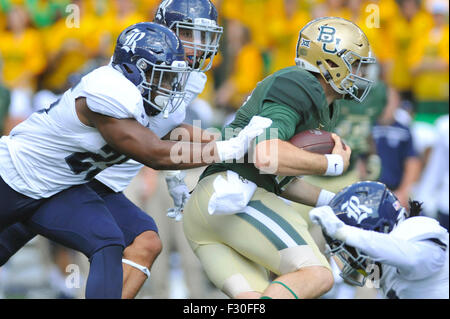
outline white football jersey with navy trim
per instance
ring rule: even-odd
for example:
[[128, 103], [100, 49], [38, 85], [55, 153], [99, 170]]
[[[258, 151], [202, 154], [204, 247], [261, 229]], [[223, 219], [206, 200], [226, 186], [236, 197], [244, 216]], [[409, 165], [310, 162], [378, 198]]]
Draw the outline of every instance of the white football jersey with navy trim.
[[[186, 108], [203, 90], [207, 80], [206, 74], [194, 71], [190, 73], [186, 86], [186, 96], [179, 106], [174, 112], [169, 114], [168, 118], [164, 118], [162, 113], [149, 118], [149, 127], [155, 134], [161, 138], [165, 136], [184, 121], [186, 116]], [[143, 165], [133, 160], [129, 160], [128, 162], [110, 167], [98, 174], [95, 178], [111, 189], [117, 192], [123, 191], [130, 183], [142, 167]]]
[[[112, 165], [122, 163], [129, 159], [125, 156], [118, 153], [109, 146], [96, 128], [87, 126], [80, 122], [75, 110], [75, 99], [79, 97], [85, 97], [89, 108], [95, 112], [119, 119], [131, 118], [136, 120], [144, 126], [149, 127], [149, 117], [145, 114], [142, 97], [137, 87], [111, 66], [109, 65], [98, 68], [83, 77], [79, 84], [65, 92], [61, 98], [47, 109], [34, 113], [26, 120], [15, 127], [9, 135], [1, 138], [0, 143], [6, 143], [9, 155], [3, 152], [0, 161], [11, 161], [16, 171], [13, 175], [0, 164], [0, 174], [6, 183], [16, 191], [32, 198], [44, 198], [49, 197], [71, 186], [86, 183], [102, 170]], [[22, 179], [17, 183], [17, 174]]]
[[380, 280], [380, 286], [387, 298], [414, 299], [449, 299], [449, 234], [436, 220], [426, 217], [417, 216], [409, 218], [399, 224], [390, 234], [391, 236], [412, 242], [417, 241], [425, 241], [433, 249], [426, 263], [421, 264], [421, 266], [410, 270], [407, 274], [402, 274], [396, 267], [385, 264], [382, 265], [382, 276]]

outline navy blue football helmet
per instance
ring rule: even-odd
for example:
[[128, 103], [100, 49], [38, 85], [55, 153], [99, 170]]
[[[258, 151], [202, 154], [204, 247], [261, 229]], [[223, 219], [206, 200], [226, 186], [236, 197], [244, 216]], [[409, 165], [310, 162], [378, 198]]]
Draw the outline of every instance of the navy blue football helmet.
[[183, 99], [185, 86], [190, 70], [185, 61], [184, 49], [182, 43], [172, 30], [158, 23], [144, 22], [132, 25], [122, 31], [117, 40], [112, 60], [112, 66], [118, 70], [140, 90], [143, 98], [145, 111], [150, 116], [156, 115], [160, 112], [164, 112], [166, 116], [177, 108]]
[[210, 69], [215, 55], [217, 54], [220, 39], [224, 29], [217, 24], [218, 14], [214, 4], [209, 0], [163, 0], [158, 7], [153, 21], [162, 24], [173, 30], [180, 38], [184, 46], [186, 53], [186, 59], [189, 63], [192, 69], [203, 72]]
[[[406, 209], [402, 207], [394, 194], [383, 183], [368, 181], [355, 183], [341, 190], [331, 201], [329, 205], [333, 210], [337, 217], [347, 225], [357, 227], [362, 229], [385, 233], [391, 232], [396, 225], [407, 217]], [[369, 258], [357, 249], [344, 244], [342, 241], [331, 238], [324, 233], [324, 236], [327, 242], [329, 250], [328, 254], [337, 256], [343, 264], [340, 275], [347, 281], [354, 285], [363, 286], [367, 278], [369, 266], [374, 263]]]

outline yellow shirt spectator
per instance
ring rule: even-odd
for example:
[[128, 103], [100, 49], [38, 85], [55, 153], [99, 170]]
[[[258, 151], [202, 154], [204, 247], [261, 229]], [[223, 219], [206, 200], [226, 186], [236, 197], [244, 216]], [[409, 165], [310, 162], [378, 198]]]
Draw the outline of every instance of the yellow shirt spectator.
[[219, 15], [224, 17], [226, 19], [236, 19], [248, 27], [252, 34], [252, 41], [262, 50], [266, 49], [268, 45], [268, 38], [266, 32], [267, 21], [264, 17], [267, 10], [267, 6], [275, 0], [223, 0], [220, 7], [218, 7]]
[[222, 84], [216, 93], [216, 102], [219, 107], [226, 106], [236, 109], [239, 108], [245, 99], [251, 92], [255, 86], [263, 77], [263, 61], [259, 47], [251, 41], [251, 34], [248, 28], [242, 24], [237, 20], [230, 20], [228, 26], [228, 53], [233, 64], [230, 69], [228, 77], [224, 84]]
[[352, 18], [351, 20], [359, 26], [367, 36], [374, 54], [379, 62], [382, 64], [390, 62], [393, 58], [394, 54], [394, 49], [391, 30], [392, 22], [399, 16], [398, 7], [394, 0], [349, 0], [359, 2], [359, 12], [355, 14], [352, 11]]
[[431, 16], [426, 12], [421, 10], [409, 21], [407, 20], [401, 15], [392, 23], [392, 44], [394, 45], [393, 54], [393, 65], [390, 71], [389, 80], [393, 87], [400, 91], [407, 91], [411, 90], [412, 78], [408, 64], [408, 55], [410, 51], [410, 46], [415, 42], [423, 41], [423, 35], [427, 33], [431, 26]]
[[257, 83], [257, 82], [262, 80], [263, 63], [260, 51], [259, 51], [258, 47], [248, 42], [241, 50], [236, 58], [234, 70], [231, 79], [236, 88], [236, 94], [233, 96], [231, 104], [237, 109], [251, 92]]
[[39, 32], [34, 29], [27, 27], [28, 21], [28, 17], [26, 12], [22, 6], [14, 6], [9, 12], [7, 18], [7, 23], [8, 29], [0, 31], [0, 53], [3, 63], [3, 78], [5, 85], [11, 88], [27, 88], [34, 89], [36, 86], [36, 76], [45, 68], [46, 62], [43, 49], [42, 42]]
[[448, 101], [449, 95], [449, 28], [448, 24], [432, 29], [421, 36], [420, 41], [414, 41], [411, 47], [410, 52], [409, 66], [414, 76], [412, 78], [412, 88], [415, 98], [419, 101]]
[[108, 50], [112, 56], [115, 45], [117, 38], [123, 30], [127, 27], [136, 23], [148, 21], [149, 17], [144, 14], [142, 14], [138, 11], [134, 1], [116, 0], [109, 2], [109, 6], [107, 12], [103, 16], [101, 22], [104, 30], [107, 30], [110, 36], [110, 44]]
[[107, 29], [99, 27], [101, 18], [92, 11], [83, 7], [81, 11], [81, 18], [79, 22], [79, 26], [73, 23], [72, 27], [68, 27], [67, 18], [62, 18], [52, 25], [42, 31], [46, 50], [49, 61], [49, 66], [43, 83], [45, 87], [51, 90], [60, 91], [66, 89], [66, 81], [71, 74], [82, 70], [86, 63], [89, 59], [98, 55], [101, 51], [103, 46], [110, 46], [110, 36]]
[[271, 61], [269, 73], [276, 71], [285, 67], [293, 65], [296, 52], [296, 48], [299, 32], [303, 26], [307, 24], [311, 19], [310, 14], [299, 6], [299, 2], [296, 0], [276, 0], [268, 7], [267, 20], [267, 36], [270, 40], [271, 48]]

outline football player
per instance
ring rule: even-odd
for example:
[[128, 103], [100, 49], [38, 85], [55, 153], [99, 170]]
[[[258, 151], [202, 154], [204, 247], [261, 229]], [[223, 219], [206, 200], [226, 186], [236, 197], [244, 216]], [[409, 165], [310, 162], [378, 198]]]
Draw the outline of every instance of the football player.
[[[312, 298], [320, 296], [330, 289], [334, 281], [326, 258], [321, 254], [308, 231], [306, 221], [278, 196], [313, 206], [326, 205], [334, 194], [313, 186], [295, 177], [310, 174], [333, 176], [340, 175], [348, 167], [351, 151], [349, 147], [344, 147], [337, 135], [333, 135], [335, 146], [331, 154], [324, 155], [307, 152], [287, 142], [294, 134], [309, 129], [322, 129], [331, 131], [335, 125], [339, 111], [333, 102], [345, 95], [361, 102], [370, 90], [371, 81], [361, 76], [362, 69], [374, 61], [367, 38], [358, 26], [347, 20], [333, 17], [315, 19], [301, 29], [297, 45], [296, 65], [282, 69], [267, 77], [258, 84], [248, 99], [238, 111], [234, 120], [224, 131], [231, 128], [244, 127], [253, 116], [257, 115], [270, 118], [273, 124], [258, 138], [254, 151], [255, 163], [217, 163], [207, 167], [185, 207], [183, 221], [185, 235], [211, 281], [226, 294], [233, 298]], [[272, 282], [269, 277], [269, 271], [278, 277]]]
[[[186, 64], [183, 46], [175, 33], [166, 27], [155, 23], [139, 23], [124, 30], [119, 37], [111, 64], [94, 70], [82, 78], [79, 84], [65, 92], [62, 98], [41, 112], [35, 113], [12, 130], [11, 135], [0, 138], [0, 188], [2, 192], [0, 222], [1, 229], [21, 220], [33, 231], [83, 253], [88, 256], [91, 264], [86, 290], [86, 298], [120, 298], [122, 290], [122, 255], [125, 245], [125, 237], [130, 237], [130, 231], [125, 225], [121, 228], [108, 208], [120, 203], [104, 201], [95, 190], [85, 184], [107, 167], [125, 162], [130, 158], [156, 169], [184, 169], [202, 166], [213, 161], [220, 161], [241, 157], [247, 150], [248, 142], [270, 124], [270, 120], [257, 117], [232, 140], [204, 143], [182, 143], [189, 150], [190, 160], [180, 163], [173, 158], [171, 151], [178, 142], [166, 140], [170, 131], [157, 117], [158, 113], [165, 116], [176, 111], [184, 97], [184, 88], [190, 69]], [[194, 149], [198, 149], [203, 154], [211, 154], [211, 158], [196, 156], [201, 160], [193, 161]], [[148, 218], [144, 224], [157, 231]], [[8, 252], [8, 245], [3, 244], [4, 250]]]
[[[177, 126], [192, 130], [182, 124], [185, 117], [187, 105], [203, 90], [206, 80], [204, 72], [210, 69], [213, 59], [217, 52], [220, 38], [223, 28], [217, 25], [217, 11], [210, 0], [179, 0], [169, 2], [163, 1], [158, 8], [154, 21], [168, 27], [178, 34], [185, 49], [185, 55], [191, 70], [185, 89], [185, 94], [176, 110], [169, 115], [159, 112], [150, 118], [152, 130], [161, 130], [160, 136], [164, 136]], [[126, 162], [110, 167], [96, 175], [94, 180], [88, 184], [106, 203], [111, 213], [124, 233], [126, 247], [123, 260], [124, 266], [124, 284], [122, 294], [122, 298], [131, 298], [135, 297], [143, 283], [151, 275], [149, 270], [161, 249], [161, 243], [153, 219], [133, 204], [124, 196], [123, 191], [143, 165], [133, 159]], [[170, 194], [174, 201], [175, 207], [169, 210], [168, 216], [179, 220], [184, 202], [189, 198], [189, 191], [183, 180], [184, 173], [180, 171], [166, 171], [166, 179]], [[11, 227], [0, 236], [2, 242], [8, 242], [8, 251], [1, 254], [1, 264], [5, 263], [10, 257], [36, 234], [24, 225], [17, 224]]]
[[[185, 58], [191, 70], [185, 89], [185, 94], [176, 110], [169, 115], [160, 112], [152, 117], [151, 130], [161, 130], [161, 136], [164, 136], [177, 127], [192, 131], [190, 126], [183, 124], [186, 114], [186, 107], [203, 91], [207, 78], [204, 72], [208, 71], [211, 67], [214, 57], [217, 53], [223, 28], [217, 24], [218, 14], [216, 8], [210, 0], [178, 0], [174, 1], [162, 1], [156, 11], [154, 22], [164, 25], [176, 33], [183, 45], [185, 52]], [[126, 248], [123, 256], [124, 270], [124, 277], [123, 298], [134, 298], [143, 284], [150, 274], [149, 270], [160, 251], [161, 243], [153, 219], [127, 199], [123, 192], [144, 165], [131, 159], [122, 164], [113, 166], [99, 173], [89, 185], [97, 191], [105, 201], [119, 225], [127, 228]], [[176, 207], [169, 209], [168, 216], [177, 220], [181, 219], [181, 211], [189, 196], [189, 190], [184, 181], [184, 171], [165, 171], [168, 190]]]
[[397, 198], [384, 184], [376, 182], [359, 182], [349, 186], [338, 193], [328, 205], [312, 209], [310, 213], [311, 220], [322, 227], [330, 249], [330, 254], [337, 256], [342, 264], [341, 275], [347, 282], [360, 286], [364, 285], [368, 279], [377, 281], [386, 298], [396, 299], [449, 299], [449, 234], [437, 221], [429, 217], [419, 216], [420, 206], [419, 202], [410, 201], [409, 213], [400, 204]]

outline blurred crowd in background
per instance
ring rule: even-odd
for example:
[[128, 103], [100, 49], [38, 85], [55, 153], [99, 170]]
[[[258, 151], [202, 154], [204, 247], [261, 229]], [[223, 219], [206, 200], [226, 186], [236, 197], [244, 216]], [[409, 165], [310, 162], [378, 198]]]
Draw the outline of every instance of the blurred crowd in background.
[[[355, 22], [367, 35], [378, 62], [377, 81], [384, 82], [395, 97], [387, 112], [410, 129], [415, 158], [419, 160], [409, 186], [410, 194], [422, 198], [448, 188], [449, 45], [449, 5], [447, 0], [212, 0], [219, 12], [219, 22], [224, 28], [219, 53], [214, 60], [212, 69], [207, 72], [208, 80], [205, 90], [193, 104], [186, 120], [201, 119], [203, 127], [220, 127], [229, 121], [260, 80], [277, 70], [294, 64], [295, 51], [299, 30], [312, 19], [323, 16], [339, 16]], [[126, 27], [134, 23], [153, 20], [155, 9], [161, 0], [0, 0], [0, 134], [4, 135], [33, 112], [47, 106], [88, 72], [109, 62], [118, 35]], [[224, 298], [209, 283], [184, 239], [180, 225], [164, 216], [171, 204], [162, 175], [150, 169], [144, 169], [127, 191], [129, 196], [155, 218], [159, 227], [165, 250], [152, 268], [152, 277], [142, 290], [142, 297], [161, 298]], [[82, 297], [82, 284], [79, 290], [67, 288], [67, 265], [76, 264], [86, 267], [87, 262], [72, 252], [56, 245], [47, 245], [39, 236], [22, 250], [28, 249], [28, 255], [18, 254], [0, 270], [0, 291], [6, 297]], [[446, 144], [448, 156], [433, 166], [438, 168], [438, 177], [430, 178], [432, 168], [427, 167], [438, 142]], [[448, 224], [448, 195], [426, 206], [428, 215], [446, 214]], [[193, 170], [187, 179], [188, 186], [193, 188], [201, 170]], [[40, 273], [37, 267], [38, 260], [44, 261]], [[29, 271], [25, 276], [20, 264]]]

